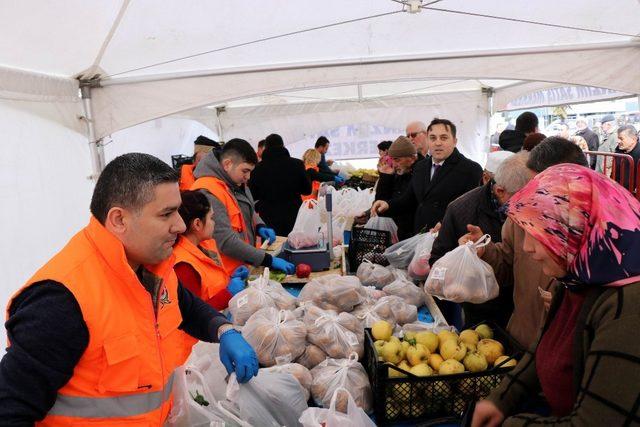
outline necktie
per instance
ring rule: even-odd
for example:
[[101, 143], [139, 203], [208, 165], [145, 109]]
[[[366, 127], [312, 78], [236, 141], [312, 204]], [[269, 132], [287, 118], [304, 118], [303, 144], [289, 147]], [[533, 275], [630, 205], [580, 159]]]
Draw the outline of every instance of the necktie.
[[434, 162], [433, 167], [433, 171], [432, 178], [435, 177], [438, 171], [441, 166], [440, 164], [435, 164]]

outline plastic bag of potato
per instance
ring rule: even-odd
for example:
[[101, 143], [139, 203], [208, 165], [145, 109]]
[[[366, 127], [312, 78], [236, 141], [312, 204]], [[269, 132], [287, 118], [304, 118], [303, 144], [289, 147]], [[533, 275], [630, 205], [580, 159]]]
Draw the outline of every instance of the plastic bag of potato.
[[264, 371], [270, 372], [274, 372], [287, 373], [292, 375], [301, 385], [305, 392], [305, 401], [309, 401], [308, 400], [310, 396], [310, 392], [312, 381], [312, 377], [310, 371], [305, 367], [300, 364], [296, 363], [289, 363], [281, 365], [277, 365], [267, 368], [263, 368]]
[[242, 330], [242, 334], [246, 340], [254, 349], [261, 365], [267, 367], [279, 364], [290, 363], [302, 354], [305, 348], [307, 330], [305, 324], [296, 318], [292, 311], [278, 310], [272, 307], [268, 307], [259, 310], [250, 317]]
[[364, 352], [364, 329], [360, 321], [354, 316], [346, 312], [338, 313], [332, 310], [323, 310], [314, 306], [309, 306], [304, 317], [304, 322], [307, 328], [307, 336], [309, 341], [319, 347], [331, 358], [346, 358], [353, 352], [357, 353], [358, 357], [362, 357]]
[[286, 310], [292, 310], [296, 308], [296, 300], [284, 289], [280, 283], [269, 279], [269, 269], [265, 268], [263, 275], [252, 281], [249, 281], [247, 288], [236, 294], [229, 302], [229, 309], [234, 324], [240, 326], [244, 325], [251, 315], [263, 308], [269, 307]]
[[489, 235], [485, 235], [475, 243], [469, 242], [454, 249], [434, 263], [424, 286], [425, 292], [441, 299], [452, 301], [457, 303], [468, 302], [477, 304], [482, 303], [497, 297], [499, 292], [499, 288], [492, 267], [478, 257], [476, 248], [481, 247], [489, 243], [491, 239]]
[[417, 321], [417, 306], [408, 304], [400, 297], [391, 295], [382, 297], [374, 304], [363, 304], [355, 309], [352, 314], [362, 321], [365, 328], [371, 328], [376, 321], [381, 320], [385, 320], [393, 325], [397, 324], [402, 325]]
[[414, 305], [417, 307], [424, 305], [425, 297], [423, 289], [417, 286], [412, 282], [406, 279], [398, 278], [382, 289], [386, 294], [400, 297], [408, 304]]
[[311, 302], [315, 305], [323, 309], [334, 310], [338, 312], [351, 312], [355, 306], [363, 302], [366, 297], [366, 292], [357, 277], [351, 276], [343, 276], [336, 274], [329, 274], [310, 281], [303, 287], [298, 297], [299, 303]]
[[364, 260], [357, 269], [356, 275], [360, 280], [363, 286], [374, 286], [378, 289], [381, 289], [385, 286], [393, 282], [395, 278], [392, 272], [386, 268], [378, 264], [373, 263], [368, 260]]
[[409, 265], [414, 255], [418, 243], [423, 239], [423, 235], [419, 234], [408, 239], [403, 240], [389, 247], [384, 251], [383, 255], [393, 267], [405, 269]]
[[303, 352], [295, 361], [300, 364], [309, 369], [313, 368], [329, 357], [322, 349], [317, 346], [313, 344], [308, 343], [305, 348]]
[[[311, 388], [311, 393], [316, 404], [321, 405], [326, 408], [330, 407], [332, 399], [336, 390], [341, 387], [347, 390], [354, 399], [358, 407], [362, 408], [365, 412], [369, 412], [372, 408], [372, 392], [367, 374], [364, 368], [357, 360], [357, 354], [353, 353], [346, 359], [335, 359], [329, 358], [311, 370], [313, 380]], [[336, 410], [346, 413], [348, 408], [348, 396], [340, 394], [335, 403]]]

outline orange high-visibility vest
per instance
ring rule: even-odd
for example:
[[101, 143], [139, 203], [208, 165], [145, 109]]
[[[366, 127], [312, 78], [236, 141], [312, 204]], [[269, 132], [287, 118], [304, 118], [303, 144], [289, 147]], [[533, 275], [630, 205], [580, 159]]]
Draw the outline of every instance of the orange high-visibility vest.
[[185, 164], [181, 166], [180, 172], [179, 187], [180, 191], [184, 191], [189, 190], [195, 181], [195, 178], [193, 172], [196, 165], [190, 164]]
[[[238, 202], [225, 182], [215, 177], [208, 176], [198, 178], [192, 186], [190, 190], [195, 190], [204, 189], [208, 191], [220, 201], [225, 206], [230, 222], [231, 228], [237, 233], [242, 235], [242, 239], [248, 244], [250, 243], [246, 224], [240, 208]], [[223, 264], [229, 277], [238, 266], [245, 264], [241, 261], [230, 257], [220, 252]]]
[[157, 303], [154, 308], [151, 297], [127, 262], [124, 245], [92, 216], [88, 226], [75, 235], [59, 253], [29, 279], [26, 285], [13, 296], [12, 300], [26, 288], [37, 282], [48, 280], [59, 282], [71, 291], [78, 303], [89, 332], [89, 344], [74, 369], [73, 376], [58, 392], [55, 404], [38, 426], [90, 426], [94, 425], [163, 426], [172, 404], [171, 392], [175, 368], [186, 362], [185, 343], [187, 335], [178, 328], [182, 321], [178, 300], [178, 283], [173, 268], [173, 256], [157, 265], [144, 267], [157, 283]]
[[201, 280], [201, 292], [198, 296], [205, 301], [207, 301], [226, 289], [230, 278], [224, 267], [219, 254], [215, 240], [211, 239], [205, 240], [199, 244], [207, 253], [206, 253], [182, 235], [174, 247], [175, 264], [182, 262], [189, 264], [199, 275]]
[[[318, 193], [320, 186], [320, 182], [316, 180], [312, 180], [312, 191], [310, 195], [301, 195], [301, 197], [303, 201], [311, 199], [317, 199]], [[318, 166], [307, 166], [306, 168], [307, 170], [311, 169], [316, 171], [316, 172], [320, 171]]]

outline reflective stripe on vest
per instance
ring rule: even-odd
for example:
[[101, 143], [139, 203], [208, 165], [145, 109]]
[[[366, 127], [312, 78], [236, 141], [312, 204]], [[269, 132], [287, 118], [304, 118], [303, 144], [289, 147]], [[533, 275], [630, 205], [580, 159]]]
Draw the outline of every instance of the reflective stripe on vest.
[[174, 371], [162, 390], [153, 392], [114, 397], [77, 397], [58, 394], [55, 404], [48, 413], [48, 415], [54, 415], [78, 418], [122, 418], [145, 414], [160, 408], [171, 396], [172, 389], [175, 376], [175, 371]]

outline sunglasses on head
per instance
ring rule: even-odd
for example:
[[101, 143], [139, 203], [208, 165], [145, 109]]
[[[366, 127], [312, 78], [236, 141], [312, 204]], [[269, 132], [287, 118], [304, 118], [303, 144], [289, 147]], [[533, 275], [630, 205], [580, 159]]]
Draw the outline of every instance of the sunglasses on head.
[[408, 133], [407, 132], [407, 137], [412, 139], [416, 137], [420, 134], [425, 132], [424, 130], [416, 132]]

